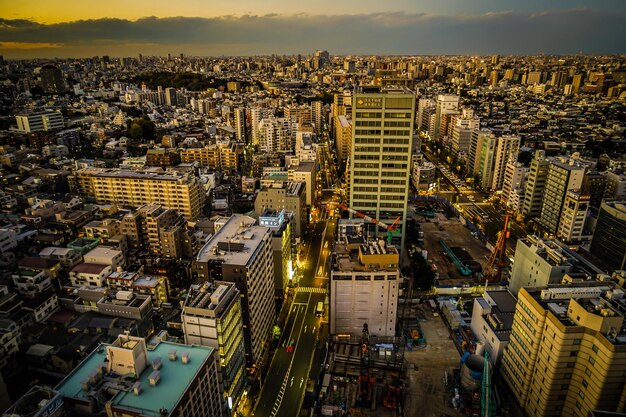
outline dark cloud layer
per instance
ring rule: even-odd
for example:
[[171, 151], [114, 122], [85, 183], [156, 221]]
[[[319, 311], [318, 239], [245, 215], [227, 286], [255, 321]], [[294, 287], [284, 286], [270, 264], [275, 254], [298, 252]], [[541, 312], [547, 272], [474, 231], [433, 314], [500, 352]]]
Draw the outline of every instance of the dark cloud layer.
[[[169, 52], [203, 55], [249, 55], [275, 53], [307, 53], [320, 48], [339, 54], [478, 54], [484, 53], [521, 54], [547, 53], [566, 54], [582, 51], [586, 53], [626, 53], [626, 15], [621, 11], [613, 14], [587, 9], [573, 9], [528, 14], [515, 12], [491, 13], [474, 16], [436, 16], [423, 14], [389, 13], [346, 15], [262, 15], [227, 16], [216, 18], [194, 18], [182, 17], [160, 18], [148, 17], [133, 21], [118, 19], [85, 20], [47, 25], [25, 20], [0, 19], [0, 48], [6, 56], [66, 56], [107, 54], [114, 55], [129, 55], [138, 53], [163, 54]], [[49, 44], [50, 48], [34, 48], [30, 44]]]

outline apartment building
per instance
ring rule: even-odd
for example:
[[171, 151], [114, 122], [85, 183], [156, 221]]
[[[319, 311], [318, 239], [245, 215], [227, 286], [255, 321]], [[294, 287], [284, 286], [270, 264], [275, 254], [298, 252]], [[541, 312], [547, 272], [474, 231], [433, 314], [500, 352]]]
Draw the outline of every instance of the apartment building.
[[257, 194], [254, 204], [256, 214], [260, 215], [268, 208], [278, 211], [283, 210], [294, 213], [294, 237], [300, 238], [304, 236], [308, 222], [306, 198], [306, 184], [301, 182], [275, 181], [268, 186], [262, 188]]
[[541, 150], [537, 150], [533, 159], [530, 165], [528, 179], [525, 189], [523, 203], [521, 211], [525, 218], [532, 219], [540, 216], [543, 203], [545, 186], [547, 179], [550, 163], [550, 159], [546, 159], [545, 151]]
[[545, 228], [548, 233], [555, 234], [558, 230], [566, 194], [570, 190], [580, 190], [584, 179], [585, 167], [578, 163], [572, 159], [567, 160], [551, 160], [548, 171], [545, 188], [543, 195], [543, 203], [539, 220], [540, 225]]
[[139, 207], [146, 204], [158, 204], [164, 207], [176, 210], [190, 220], [195, 220], [201, 213], [205, 200], [205, 195], [198, 179], [191, 173], [172, 172], [167, 173], [157, 169], [138, 171], [119, 169], [89, 168], [75, 170], [68, 178], [72, 190], [81, 194], [92, 198], [98, 203], [114, 203], [120, 206]]
[[274, 269], [270, 228], [255, 225], [255, 219], [237, 213], [226, 220], [199, 252], [194, 263], [194, 270], [199, 280], [213, 282], [222, 281], [234, 283], [241, 294], [241, 303], [247, 367], [251, 367], [258, 364], [266, 348], [266, 343], [276, 319], [274, 303]]
[[592, 410], [599, 410], [623, 413], [626, 405], [626, 392], [623, 388], [626, 381], [626, 333], [623, 327], [625, 306], [622, 289], [611, 290], [605, 286], [595, 287], [573, 287], [520, 290], [514, 318], [510, 342], [503, 355], [502, 368], [504, 379], [527, 414], [532, 417], [555, 416], [587, 417]]
[[240, 143], [228, 141], [217, 141], [217, 143], [200, 148], [187, 148], [180, 151], [181, 162], [186, 163], [196, 163], [202, 167], [207, 167], [212, 170], [239, 170], [241, 161], [243, 157], [243, 149]]
[[64, 120], [61, 112], [55, 111], [46, 111], [42, 112], [35, 112], [16, 115], [17, 128], [20, 132], [28, 133], [58, 129], [62, 129], [64, 126]]
[[219, 352], [219, 379], [223, 387], [223, 409], [225, 415], [232, 415], [242, 395], [246, 383], [245, 350], [240, 299], [240, 294], [236, 287], [233, 283], [224, 282], [212, 286], [208, 281], [202, 284], [191, 286], [183, 307], [181, 316], [184, 336], [186, 344], [212, 347]]
[[556, 235], [557, 238], [569, 243], [578, 243], [584, 238], [591, 237], [584, 234], [584, 228], [590, 204], [590, 196], [574, 190], [568, 190], [565, 197], [561, 217]]
[[590, 253], [597, 257], [610, 268], [623, 270], [626, 269], [626, 201], [606, 201], [601, 204], [597, 222], [590, 248]]

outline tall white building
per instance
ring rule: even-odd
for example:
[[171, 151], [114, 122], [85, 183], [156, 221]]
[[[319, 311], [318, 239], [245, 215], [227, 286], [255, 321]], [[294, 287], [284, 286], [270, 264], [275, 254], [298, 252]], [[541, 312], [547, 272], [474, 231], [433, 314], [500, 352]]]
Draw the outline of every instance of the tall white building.
[[[353, 102], [353, 112], [352, 143], [350, 159], [350, 204], [353, 209], [367, 214], [390, 225], [400, 216], [399, 231], [401, 248], [404, 243], [409, 184], [411, 169], [410, 164], [414, 122], [415, 96], [411, 91], [404, 89], [383, 89], [361, 86], [356, 89]], [[386, 230], [375, 225], [368, 225], [371, 235], [386, 235]]]
[[269, 228], [255, 225], [255, 219], [241, 214], [236, 214], [227, 219], [199, 252], [194, 263], [194, 270], [200, 280], [214, 282], [223, 281], [234, 283], [241, 294], [241, 303], [247, 367], [258, 364], [266, 348], [266, 342], [276, 318], [274, 302], [274, 269], [271, 239], [272, 235]]
[[418, 100], [417, 115], [416, 119], [419, 128], [422, 128], [422, 121], [423, 113], [426, 108], [435, 108], [436, 106], [436, 102], [434, 99], [426, 98], [421, 98]]
[[435, 134], [435, 138], [439, 141], [442, 120], [444, 119], [443, 115], [458, 113], [459, 107], [459, 96], [453, 95], [438, 95], [437, 99], [436, 108]]
[[553, 240], [543, 240], [534, 235], [530, 235], [525, 238], [517, 241], [514, 260], [509, 283], [509, 291], [516, 296], [521, 288], [526, 287], [545, 287], [549, 284], [556, 284], [560, 283], [565, 275], [572, 269], [574, 261], [568, 255], [558, 243]]
[[480, 120], [471, 109], [463, 109], [461, 115], [456, 115], [451, 118], [452, 129], [451, 148], [454, 155], [464, 154], [468, 154], [470, 148], [472, 131], [478, 129], [480, 125]]
[[515, 212], [519, 211], [523, 197], [525, 182], [528, 170], [523, 164], [510, 159], [506, 166], [502, 190], [501, 201]]
[[511, 160], [517, 160], [520, 146], [520, 138], [516, 136], [503, 136], [498, 138], [494, 155], [493, 170], [493, 176], [491, 184], [491, 189], [496, 190], [500, 190], [503, 186], [507, 162]]
[[364, 243], [339, 243], [335, 246], [333, 263], [331, 273], [329, 314], [331, 334], [342, 334], [361, 335], [364, 324], [368, 325], [369, 334], [380, 336], [394, 336], [396, 323], [399, 285], [399, 255], [397, 249], [393, 246], [388, 246], [383, 239]]
[[578, 190], [568, 190], [565, 197], [560, 221], [557, 232], [556, 237], [566, 242], [580, 242], [584, 235], [584, 227], [590, 203], [590, 195], [583, 194]]
[[250, 109], [250, 116], [251, 132], [252, 144], [257, 145], [260, 143], [259, 127], [261, 120], [271, 115], [271, 112], [265, 108], [255, 107]]
[[277, 118], [270, 117], [261, 120], [259, 124], [258, 138], [261, 152], [266, 152], [270, 153], [282, 151], [283, 152], [293, 151], [295, 147], [296, 134], [298, 130], [298, 124], [295, 119], [287, 118]]
[[586, 168], [573, 159], [564, 159], [553, 160], [549, 166], [542, 206], [541, 215], [539, 222], [549, 233], [555, 234], [558, 230], [566, 195], [569, 190], [580, 190], [582, 186], [585, 170]]

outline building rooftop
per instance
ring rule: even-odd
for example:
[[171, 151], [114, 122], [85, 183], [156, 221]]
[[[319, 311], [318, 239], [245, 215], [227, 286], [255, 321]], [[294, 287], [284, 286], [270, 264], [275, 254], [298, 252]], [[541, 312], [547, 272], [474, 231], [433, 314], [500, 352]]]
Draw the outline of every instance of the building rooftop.
[[85, 174], [93, 176], [112, 178], [123, 178], [143, 180], [175, 181], [187, 180], [191, 180], [193, 177], [183, 174], [178, 174], [177, 171], [165, 172], [158, 168], [154, 169], [133, 170], [112, 168], [84, 168], [76, 171], [77, 174]]
[[187, 296], [183, 310], [183, 314], [192, 313], [199, 313], [193, 309], [206, 310], [207, 315], [213, 317], [219, 316], [231, 303], [231, 302], [239, 293], [233, 283], [224, 283], [216, 286], [206, 282], [200, 285], [192, 285]]
[[624, 326], [624, 317], [626, 313], [626, 299], [624, 299], [624, 291], [620, 289], [612, 289], [608, 283], [599, 281], [591, 281], [584, 286], [562, 285], [552, 286], [540, 289], [524, 289], [543, 309], [547, 310], [564, 325], [570, 327], [584, 327], [602, 333], [612, 344], [626, 344], [626, 326]]
[[103, 258], [107, 258], [111, 259], [123, 253], [121, 251], [105, 246], [98, 246], [85, 254], [84, 256], [85, 258], [92, 257]]
[[150, 288], [157, 287], [159, 284], [160, 280], [158, 277], [147, 275], [143, 275], [135, 280], [133, 284], [134, 287], [146, 287]]
[[110, 265], [103, 264], [89, 263], [82, 262], [74, 267], [71, 272], [78, 273], [99, 274], [106, 268], [110, 268]]
[[234, 214], [229, 218], [201, 249], [196, 258], [198, 262], [205, 262], [211, 259], [220, 260], [227, 264], [238, 265], [247, 265], [259, 249], [260, 244], [266, 234], [271, 233], [267, 227], [250, 225], [254, 220], [247, 216], [239, 214]]
[[[214, 350], [209, 347], [178, 344], [166, 341], [162, 341], [155, 346], [151, 344], [152, 349], [147, 351], [147, 366], [143, 370], [136, 381], [134, 377], [121, 376], [111, 372], [107, 374], [106, 348], [113, 345], [102, 345], [96, 349], [55, 388], [65, 397], [87, 402], [91, 393], [95, 392], [96, 398], [100, 399], [104, 408], [104, 402], [111, 401], [113, 406], [130, 410], [146, 416], [162, 417], [161, 409], [172, 411], [180, 400], [182, 396]], [[150, 384], [150, 377], [154, 371], [151, 364], [160, 360], [160, 381], [154, 386]], [[117, 346], [129, 350], [134, 348], [135, 338], [131, 338], [128, 342], [122, 343]], [[135, 382], [140, 383], [141, 393], [137, 396], [132, 389]], [[168, 358], [171, 351], [177, 351], [177, 358], [174, 362]], [[189, 354], [189, 362], [185, 365], [181, 359], [184, 354]], [[88, 391], [84, 389], [85, 382], [92, 380], [96, 383], [89, 384]], [[104, 368], [101, 377], [95, 376]], [[121, 335], [118, 341], [125, 338]]]
[[347, 116], [339, 115], [338, 118], [338, 120], [342, 128], [348, 128], [352, 125], [351, 124], [347, 118], [345, 117]]

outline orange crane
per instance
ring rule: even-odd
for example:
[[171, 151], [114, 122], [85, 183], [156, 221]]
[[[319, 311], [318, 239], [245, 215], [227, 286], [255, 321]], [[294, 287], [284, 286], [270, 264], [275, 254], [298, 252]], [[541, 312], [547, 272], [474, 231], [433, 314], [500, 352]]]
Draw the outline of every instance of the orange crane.
[[484, 277], [486, 282], [499, 280], [501, 276], [503, 268], [507, 266], [505, 255], [506, 249], [506, 240], [510, 237], [509, 222], [509, 214], [507, 214], [504, 219], [504, 225], [502, 231], [501, 231], [496, 244], [489, 258], [487, 265], [486, 265]]
[[355, 210], [345, 205], [340, 203], [338, 207], [344, 210], [346, 210], [358, 216], [371, 223], [373, 223], [383, 228], [387, 231], [387, 240], [389, 245], [391, 245], [391, 241], [393, 236], [400, 231], [398, 230], [401, 218], [399, 215], [392, 224], [391, 226], [390, 226], [383, 222], [369, 216], [361, 212]]

